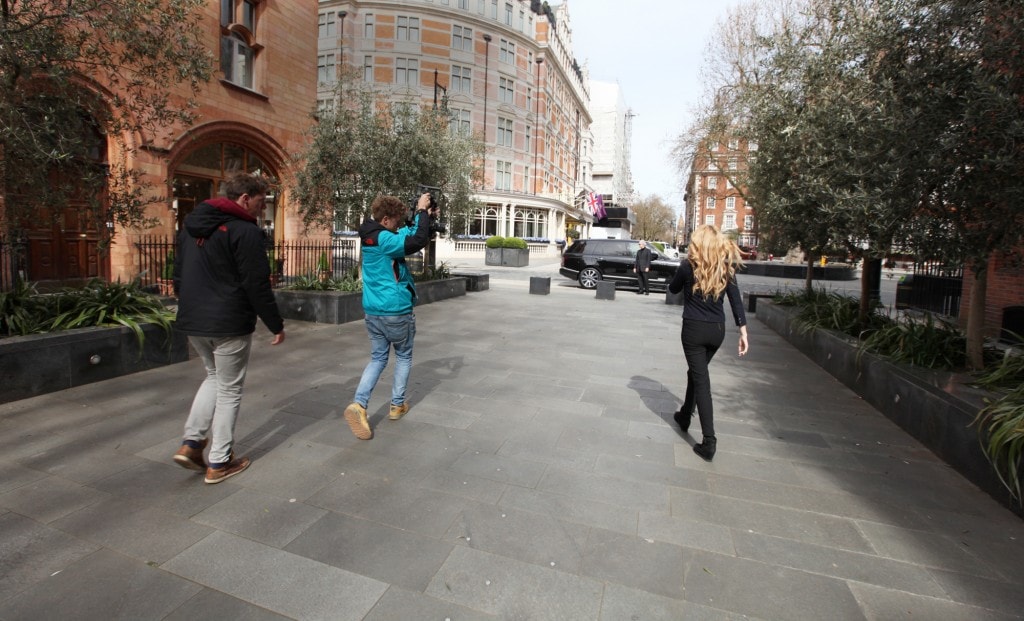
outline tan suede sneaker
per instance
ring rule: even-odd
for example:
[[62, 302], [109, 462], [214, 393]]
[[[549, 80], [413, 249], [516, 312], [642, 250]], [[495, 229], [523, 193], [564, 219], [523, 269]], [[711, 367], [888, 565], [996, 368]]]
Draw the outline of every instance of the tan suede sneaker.
[[357, 403], [352, 403], [344, 410], [344, 416], [354, 435], [359, 439], [364, 440], [369, 440], [374, 436], [369, 424], [365, 408]]
[[409, 410], [409, 405], [407, 402], [400, 405], [391, 404], [389, 414], [389, 420], [398, 420], [404, 416]]

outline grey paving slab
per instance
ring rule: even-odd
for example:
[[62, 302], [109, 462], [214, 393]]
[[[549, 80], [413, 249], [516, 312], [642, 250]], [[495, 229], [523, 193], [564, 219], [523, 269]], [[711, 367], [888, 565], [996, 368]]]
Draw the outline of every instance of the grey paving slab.
[[627, 507], [637, 510], [666, 511], [669, 506], [669, 490], [667, 486], [642, 482], [621, 477], [598, 473], [590, 473], [550, 467], [536, 488], [541, 491]]
[[285, 548], [289, 552], [413, 591], [422, 592], [451, 552], [454, 544], [404, 530], [397, 529], [359, 518], [333, 513], [328, 513]]
[[550, 567], [571, 573], [578, 573], [586, 540], [591, 528], [575, 523], [562, 520], [552, 516], [493, 506], [479, 506], [463, 512], [444, 538], [454, 543], [536, 564], [543, 567]]
[[99, 549], [98, 545], [75, 538], [68, 534], [14, 513], [0, 513], [0, 605], [17, 594], [57, 572], [62, 571], [69, 565]]
[[[692, 455], [693, 436], [679, 433], [671, 419], [685, 389], [685, 366], [678, 343], [679, 309], [640, 295], [600, 302], [568, 281], [543, 297], [528, 295], [528, 275], [558, 274], [554, 261], [492, 273], [492, 289], [420, 308], [408, 415], [399, 423], [386, 420], [390, 373], [385, 374], [370, 403], [374, 440], [356, 440], [341, 417], [370, 353], [362, 323], [333, 326], [291, 322], [284, 348], [256, 339], [239, 424], [237, 449], [255, 458], [249, 471], [215, 487], [171, 462], [192, 396], [204, 376], [198, 360], [0, 406], [0, 620], [12, 609], [37, 618], [63, 594], [90, 587], [86, 607], [102, 601], [116, 616], [122, 597], [135, 612], [152, 585], [110, 586], [74, 567], [93, 557], [94, 569], [127, 567], [172, 580], [169, 598], [158, 598], [138, 618], [284, 618], [451, 619], [808, 618], [1022, 618], [1024, 521], [1007, 512], [757, 321], [749, 325], [752, 351], [741, 360], [734, 354], [735, 328], [711, 366], [720, 452], [710, 464]], [[63, 587], [51, 579], [71, 575]]]
[[[86, 484], [90, 484], [113, 474], [144, 464], [143, 458], [121, 449], [119, 441], [114, 438], [107, 441], [98, 443], [73, 440], [34, 454], [19, 461], [22, 465], [70, 480]], [[161, 454], [158, 460], [167, 464], [167, 460], [180, 443], [180, 439], [169, 445], [169, 450]], [[64, 433], [71, 433], [74, 427]]]
[[98, 504], [90, 505], [52, 523], [52, 526], [86, 541], [94, 543], [142, 561], [160, 563], [172, 557], [208, 535], [212, 529], [157, 508], [152, 508], [141, 502], [117, 499]]
[[715, 524], [673, 516], [666, 513], [652, 512], [640, 512], [637, 530], [637, 535], [646, 541], [658, 541], [675, 544], [682, 547], [699, 549], [727, 555], [736, 555], [736, 550], [731, 529]]
[[665, 596], [683, 599], [684, 561], [684, 549], [677, 545], [599, 529], [592, 529], [586, 543], [580, 573], [602, 581], [625, 585]]
[[506, 619], [523, 618], [554, 621], [578, 619], [597, 619], [603, 586], [599, 581], [578, 576], [462, 546], [457, 545], [425, 591], [428, 595]]
[[47, 473], [34, 469], [25, 467], [11, 461], [0, 460], [0, 493], [4, 493], [13, 490], [47, 477]]
[[288, 617], [283, 616], [220, 592], [205, 588], [166, 617], [162, 621], [195, 621], [199, 619], [215, 619], [219, 621], [288, 621]]
[[[653, 463], [645, 460], [603, 455], [598, 455], [594, 468], [595, 472], [607, 474], [622, 478], [634, 479], [640, 482], [652, 483], [700, 491], [708, 491], [708, 474], [700, 470], [681, 467], [671, 464]], [[696, 460], [690, 459], [691, 463]]]
[[491, 621], [499, 619], [498, 615], [493, 615], [474, 610], [416, 592], [392, 586], [362, 621], [393, 621], [399, 619], [426, 619], [476, 621]]
[[123, 556], [109, 550], [101, 549], [69, 565], [4, 602], [3, 617], [6, 621], [36, 621], [40, 619], [115, 619], [127, 621], [161, 620], [198, 592], [201, 588], [193, 583], [150, 566], [143, 562]]
[[734, 612], [773, 619], [862, 619], [864, 615], [850, 589], [845, 581], [768, 564], [703, 552], [693, 552], [686, 558], [685, 581], [685, 599], [702, 605], [718, 607]]
[[891, 619], [897, 616], [908, 619], [933, 619], [945, 621], [1007, 621], [1021, 618], [1017, 614], [1007, 615], [989, 609], [966, 605], [941, 598], [926, 597], [873, 585], [854, 582], [850, 582], [849, 587], [856, 598], [867, 619]]
[[974, 606], [998, 611], [1003, 613], [1024, 616], [1024, 591], [1018, 581], [1010, 582], [998, 579], [990, 579], [955, 571], [931, 569], [931, 573], [935, 579], [945, 590], [952, 600]]
[[970, 551], [969, 547], [945, 536], [927, 532], [868, 522], [858, 522], [858, 527], [879, 555], [932, 568], [945, 569], [955, 572], [988, 578], [999, 578], [995, 572]]
[[95, 488], [121, 498], [152, 505], [185, 517], [193, 515], [216, 503], [236, 491], [235, 480], [220, 483], [216, 485], [204, 485], [202, 474], [179, 467], [171, 460], [172, 452], [164, 463], [146, 462], [138, 466], [109, 476], [92, 484]]
[[231, 533], [278, 548], [284, 547], [322, 517], [327, 511], [303, 503], [274, 496], [254, 490], [241, 489], [230, 496], [192, 517], [192, 522], [206, 525], [221, 531]]
[[107, 494], [71, 481], [52, 476], [37, 480], [0, 495], [0, 507], [5, 507], [43, 523], [48, 523], [89, 505], [106, 502], [111, 496]]
[[854, 521], [835, 516], [724, 497], [674, 487], [671, 491], [671, 513], [675, 516], [722, 525], [737, 529], [853, 551], [874, 552], [873, 548]]
[[323, 508], [373, 521], [397, 528], [409, 530], [429, 536], [440, 537], [445, 533], [460, 513], [476, 504], [473, 500], [459, 496], [421, 488], [410, 483], [396, 482], [366, 478], [361, 485], [349, 485], [347, 481], [340, 487], [337, 481], [309, 499], [309, 503]]
[[697, 621], [746, 620], [757, 618], [738, 613], [734, 613], [673, 598], [658, 595], [612, 583], [606, 585], [602, 602], [600, 619], [618, 620], [675, 621], [682, 619]]
[[510, 486], [502, 496], [499, 505], [555, 517], [580, 524], [631, 534], [635, 534], [637, 530], [637, 509], [614, 505], [576, 497]]
[[733, 531], [737, 556], [766, 563], [869, 584], [934, 598], [945, 598], [945, 592], [926, 568], [916, 564], [893, 560], [884, 556], [840, 550], [742, 531]]
[[294, 619], [359, 620], [371, 609], [387, 588], [387, 584], [297, 555], [226, 533], [215, 532], [202, 541], [162, 565], [162, 569], [199, 584]]

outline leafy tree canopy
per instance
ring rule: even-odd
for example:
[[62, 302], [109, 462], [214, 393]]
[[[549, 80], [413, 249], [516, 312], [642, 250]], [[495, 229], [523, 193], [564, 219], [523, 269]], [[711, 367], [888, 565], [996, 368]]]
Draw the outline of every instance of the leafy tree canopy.
[[[72, 199], [79, 199], [95, 224], [114, 222], [126, 226], [145, 224], [145, 207], [154, 200], [141, 183], [142, 172], [125, 164], [140, 139], [163, 127], [192, 121], [192, 96], [212, 75], [212, 57], [201, 41], [199, 24], [206, 1], [193, 0], [0, 0], [0, 179], [8, 224], [3, 232], [15, 232], [26, 218], [52, 213]], [[118, 157], [110, 162], [103, 147], [110, 143]]]
[[341, 230], [356, 230], [368, 213], [374, 197], [385, 194], [412, 200], [418, 184], [440, 187], [443, 193], [442, 216], [452, 231], [462, 230], [470, 213], [478, 204], [472, 196], [474, 189], [482, 180], [483, 143], [477, 137], [452, 131], [445, 111], [421, 107], [418, 102], [394, 102], [351, 75], [345, 75], [339, 83], [335, 107], [317, 112], [317, 121], [310, 130], [308, 147], [299, 157], [301, 162], [293, 194], [305, 226]]

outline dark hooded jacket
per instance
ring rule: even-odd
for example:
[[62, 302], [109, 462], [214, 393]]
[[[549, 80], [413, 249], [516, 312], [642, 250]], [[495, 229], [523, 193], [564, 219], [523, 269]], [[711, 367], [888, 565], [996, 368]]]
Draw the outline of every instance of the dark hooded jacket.
[[179, 298], [176, 328], [184, 334], [208, 337], [226, 337], [241, 336], [254, 333], [257, 315], [273, 334], [283, 332], [284, 327], [269, 280], [270, 273], [264, 235], [254, 219], [234, 201], [226, 198], [214, 198], [200, 204], [185, 218], [183, 230], [178, 235], [174, 272], [174, 287]]

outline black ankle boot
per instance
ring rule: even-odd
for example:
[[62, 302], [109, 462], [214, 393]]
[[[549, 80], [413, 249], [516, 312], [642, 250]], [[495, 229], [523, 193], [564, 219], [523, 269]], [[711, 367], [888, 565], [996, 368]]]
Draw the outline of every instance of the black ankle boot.
[[716, 452], [716, 437], [712, 436], [704, 436], [702, 443], [693, 446], [693, 451], [698, 455], [707, 461], [711, 462]]
[[694, 410], [693, 406], [687, 408], [685, 403], [674, 415], [674, 420], [679, 426], [682, 432], [687, 433], [691, 423]]

